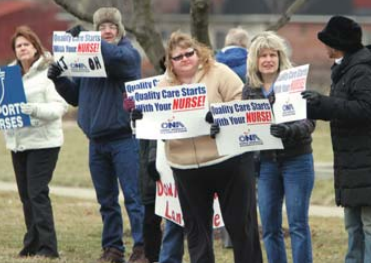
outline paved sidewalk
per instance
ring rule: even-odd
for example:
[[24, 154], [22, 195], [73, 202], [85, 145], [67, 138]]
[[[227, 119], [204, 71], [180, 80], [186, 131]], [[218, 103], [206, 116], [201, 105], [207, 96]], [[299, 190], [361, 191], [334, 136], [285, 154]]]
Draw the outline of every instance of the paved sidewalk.
[[[51, 186], [50, 189], [51, 194], [62, 196], [80, 198], [85, 199], [96, 200], [96, 197], [94, 189], [86, 188], [67, 187], [55, 186]], [[325, 206], [311, 205], [309, 212], [310, 216], [327, 217], [338, 217], [343, 218], [343, 209], [339, 207], [333, 206]], [[4, 182], [0, 182], [0, 191], [17, 191], [16, 183]], [[119, 197], [122, 198], [122, 195]]]

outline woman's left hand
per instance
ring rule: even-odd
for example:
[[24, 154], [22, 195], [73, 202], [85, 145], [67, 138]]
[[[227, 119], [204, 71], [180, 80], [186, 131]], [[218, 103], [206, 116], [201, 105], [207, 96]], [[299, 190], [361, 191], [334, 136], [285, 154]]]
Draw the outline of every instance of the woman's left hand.
[[37, 105], [33, 103], [24, 103], [20, 105], [20, 108], [22, 113], [27, 115], [36, 116], [37, 114]]

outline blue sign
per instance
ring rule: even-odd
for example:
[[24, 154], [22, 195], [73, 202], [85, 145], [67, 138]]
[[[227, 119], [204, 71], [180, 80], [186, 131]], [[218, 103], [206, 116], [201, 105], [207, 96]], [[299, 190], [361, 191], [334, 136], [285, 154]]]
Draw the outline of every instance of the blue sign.
[[21, 113], [20, 105], [27, 102], [23, 85], [22, 79], [21, 70], [19, 66], [10, 66], [6, 67], [0, 67], [0, 129], [10, 129], [19, 128], [27, 126], [30, 126], [30, 119], [29, 115]]

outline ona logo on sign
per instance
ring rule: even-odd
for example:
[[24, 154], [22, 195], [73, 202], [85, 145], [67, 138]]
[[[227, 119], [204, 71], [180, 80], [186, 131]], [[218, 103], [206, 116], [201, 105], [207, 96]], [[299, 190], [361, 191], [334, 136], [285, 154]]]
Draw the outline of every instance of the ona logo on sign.
[[70, 63], [70, 67], [72, 72], [89, 72], [89, 70], [85, 64], [81, 62], [75, 61], [77, 62]]
[[4, 83], [5, 77], [5, 72], [4, 72], [0, 70], [0, 105], [2, 104], [5, 94], [5, 87]]
[[182, 133], [187, 131], [187, 129], [183, 123], [175, 120], [175, 117], [172, 117], [165, 122], [161, 123], [161, 132], [162, 134], [177, 133]]
[[239, 143], [240, 147], [248, 146], [261, 145], [263, 144], [263, 141], [259, 138], [257, 134], [253, 134], [248, 131], [249, 132], [244, 132], [243, 134], [239, 136]]
[[295, 110], [293, 104], [289, 103], [287, 103], [282, 106], [283, 116], [286, 116], [295, 115]]

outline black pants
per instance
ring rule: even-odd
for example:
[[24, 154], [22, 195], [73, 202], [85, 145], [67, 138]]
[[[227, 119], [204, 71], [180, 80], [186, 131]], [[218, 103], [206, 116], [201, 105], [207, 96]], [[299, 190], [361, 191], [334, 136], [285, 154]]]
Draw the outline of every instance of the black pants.
[[192, 263], [215, 263], [213, 248], [213, 243], [211, 239], [212, 234], [213, 205], [214, 193], [218, 194], [222, 214], [225, 225], [233, 243], [234, 259], [234, 263], [258, 263], [262, 262], [262, 256], [259, 238], [257, 218], [255, 188], [255, 181], [253, 157], [251, 153], [244, 154], [215, 165], [194, 169], [173, 169], [175, 181], [177, 186], [185, 224], [185, 231], [187, 236], [189, 252]]
[[162, 217], [155, 214], [155, 203], [151, 204], [145, 204], [145, 210], [143, 226], [143, 230], [144, 246], [145, 254], [147, 258], [150, 262], [158, 262], [162, 239], [162, 234], [161, 225]]
[[56, 165], [60, 148], [49, 148], [45, 149], [29, 150], [22, 152], [12, 152], [12, 160], [16, 178], [19, 195], [22, 203], [27, 231], [24, 237], [24, 246], [20, 253], [21, 256], [32, 255], [38, 255], [50, 257], [58, 257], [57, 241], [51, 204], [49, 197], [49, 189], [48, 185], [52, 178], [52, 175]]

